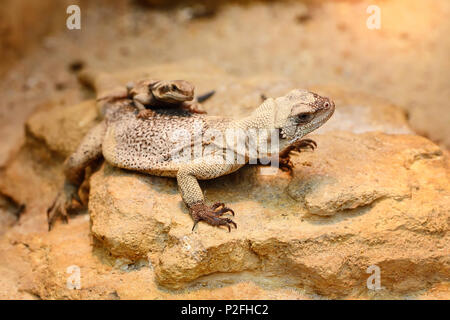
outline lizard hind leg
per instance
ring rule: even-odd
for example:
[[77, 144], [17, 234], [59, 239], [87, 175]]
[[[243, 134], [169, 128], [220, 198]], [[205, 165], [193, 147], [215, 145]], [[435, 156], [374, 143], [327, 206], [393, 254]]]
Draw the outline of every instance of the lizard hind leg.
[[[93, 127], [83, 139], [75, 152], [65, 161], [64, 166], [65, 181], [62, 187], [58, 193], [54, 201], [47, 211], [47, 215], [49, 230], [50, 231], [54, 223], [58, 217], [61, 217], [64, 222], [68, 223], [68, 212], [77, 207], [81, 207], [82, 202], [78, 195], [78, 190], [85, 177], [85, 169], [102, 157], [102, 143], [105, 131], [106, 131], [106, 125], [104, 121], [102, 122]], [[74, 200], [80, 204], [74, 207]]]

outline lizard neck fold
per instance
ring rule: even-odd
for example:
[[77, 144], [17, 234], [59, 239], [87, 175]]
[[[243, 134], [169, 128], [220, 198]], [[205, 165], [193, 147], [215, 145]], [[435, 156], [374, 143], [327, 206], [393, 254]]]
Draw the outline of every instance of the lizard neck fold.
[[269, 98], [264, 101], [261, 105], [248, 116], [242, 119], [235, 122], [235, 127], [245, 130], [252, 129], [275, 129], [275, 118], [276, 104], [273, 98]]
[[237, 145], [244, 146], [244, 150], [239, 150], [233, 138], [230, 144], [229, 142], [227, 148], [235, 150], [236, 153], [245, 151], [246, 156], [250, 159], [256, 159], [260, 157], [260, 152], [264, 149], [264, 157], [270, 157], [272, 153], [280, 151], [278, 141], [279, 133], [276, 126], [276, 117], [277, 105], [274, 99], [270, 98], [264, 101], [261, 105], [248, 116], [231, 124], [232, 129], [238, 129], [238, 133], [240, 130], [244, 135], [238, 137], [238, 141]]

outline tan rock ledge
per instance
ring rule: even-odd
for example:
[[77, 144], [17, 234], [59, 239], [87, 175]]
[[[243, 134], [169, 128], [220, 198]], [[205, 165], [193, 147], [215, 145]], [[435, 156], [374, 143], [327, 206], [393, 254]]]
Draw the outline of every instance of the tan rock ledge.
[[274, 176], [264, 176], [259, 173], [259, 166], [247, 167], [231, 175], [203, 183], [207, 202], [223, 201], [235, 210], [238, 229], [231, 232], [201, 223], [192, 233], [192, 220], [181, 202], [174, 179], [152, 177], [105, 166], [92, 176], [89, 204], [93, 235], [113, 256], [134, 261], [148, 257], [154, 269], [157, 283], [164, 287], [181, 288], [205, 281], [210, 285], [232, 283], [249, 275], [270, 279], [276, 277], [277, 283], [304, 288], [325, 296], [340, 296], [366, 290], [367, 268], [373, 264], [381, 268], [381, 286], [388, 292], [412, 292], [449, 278], [450, 268], [448, 227], [450, 183], [449, 159], [436, 145], [424, 138], [412, 135], [389, 135], [381, 133], [352, 134], [344, 131], [314, 136], [319, 145], [315, 152], [306, 152], [294, 158], [296, 167], [292, 177], [280, 171]]

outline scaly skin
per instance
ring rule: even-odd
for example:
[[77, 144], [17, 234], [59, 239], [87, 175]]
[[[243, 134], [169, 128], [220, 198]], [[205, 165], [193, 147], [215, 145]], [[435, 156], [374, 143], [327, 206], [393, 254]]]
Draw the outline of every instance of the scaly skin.
[[[330, 118], [334, 111], [334, 103], [329, 99], [304, 90], [293, 90], [286, 95], [275, 99], [269, 97], [249, 116], [239, 120], [234, 120], [191, 113], [184, 110], [166, 108], [155, 111], [155, 115], [145, 120], [136, 118], [133, 111], [135, 108], [131, 99], [117, 99], [108, 103], [105, 114], [105, 119], [88, 133], [76, 151], [65, 161], [65, 174], [66, 178], [64, 192], [60, 192], [49, 212], [49, 228], [58, 215], [65, 216], [76, 191], [83, 180], [84, 170], [93, 161], [103, 156], [106, 161], [114, 166], [149, 174], [176, 178], [183, 201], [189, 209], [195, 225], [200, 221], [216, 226], [238, 226], [231, 219], [222, 217], [224, 213], [230, 212], [234, 215], [233, 211], [222, 203], [217, 203], [211, 207], [205, 204], [203, 194], [197, 181], [216, 178], [234, 172], [250, 161], [249, 146], [261, 144], [260, 139], [250, 137], [249, 143], [244, 144], [244, 150], [238, 149], [236, 142], [226, 137], [227, 130], [277, 130], [279, 142], [275, 155], [280, 155], [281, 169], [292, 169], [292, 164], [289, 159], [289, 154], [294, 151], [300, 151], [306, 147], [314, 148], [317, 144], [309, 139], [301, 139], [307, 134], [318, 128]], [[235, 157], [245, 155], [242, 162], [225, 162], [230, 153]], [[173, 139], [180, 132], [189, 133], [191, 140]], [[216, 130], [214, 137], [206, 135], [211, 129]], [[176, 155], [189, 155], [180, 161]], [[198, 145], [202, 152], [192, 152]], [[268, 154], [269, 158], [275, 154]]]

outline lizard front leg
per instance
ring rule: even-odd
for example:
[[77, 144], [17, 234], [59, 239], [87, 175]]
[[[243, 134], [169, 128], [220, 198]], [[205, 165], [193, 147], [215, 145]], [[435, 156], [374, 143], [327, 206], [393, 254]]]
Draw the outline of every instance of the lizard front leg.
[[309, 139], [301, 139], [303, 140], [299, 140], [292, 144], [287, 147], [279, 153], [279, 161], [280, 169], [284, 171], [291, 172], [293, 168], [293, 164], [291, 160], [290, 159], [290, 154], [293, 152], [300, 152], [305, 149], [309, 148], [313, 150], [317, 147], [317, 143], [313, 140]]
[[85, 171], [86, 167], [87, 167], [102, 156], [102, 145], [103, 139], [106, 129], [106, 125], [103, 120], [101, 123], [92, 128], [84, 138], [76, 151], [64, 162], [64, 169], [65, 181], [63, 186], [57, 195], [53, 203], [47, 210], [47, 215], [49, 230], [51, 230], [54, 222], [58, 216], [62, 217], [63, 221], [68, 222], [68, 218], [67, 211], [71, 209], [73, 200], [81, 202], [78, 196], [78, 189], [84, 179]]
[[228, 230], [231, 231], [230, 224], [237, 228], [236, 223], [231, 219], [222, 217], [223, 214], [229, 212], [234, 216], [234, 211], [226, 206], [222, 203], [217, 203], [211, 206], [205, 205], [203, 194], [198, 182], [198, 179], [202, 180], [211, 179], [230, 173], [238, 169], [242, 165], [234, 165], [214, 162], [216, 159], [205, 157], [183, 166], [179, 170], [177, 174], [177, 180], [183, 201], [189, 209], [191, 215], [194, 221], [193, 230], [199, 221], [204, 221], [209, 224], [215, 226], [227, 226]]
[[181, 104], [181, 108], [188, 111], [192, 113], [202, 114], [206, 114], [206, 110], [205, 112], [202, 107], [198, 102], [194, 101], [195, 102], [185, 102]]
[[139, 99], [134, 99], [133, 102], [137, 109], [136, 112], [137, 115], [135, 116], [139, 119], [146, 119], [154, 116], [155, 114], [155, 112], [154, 111], [150, 109], [146, 109], [145, 105], [138, 100]]

